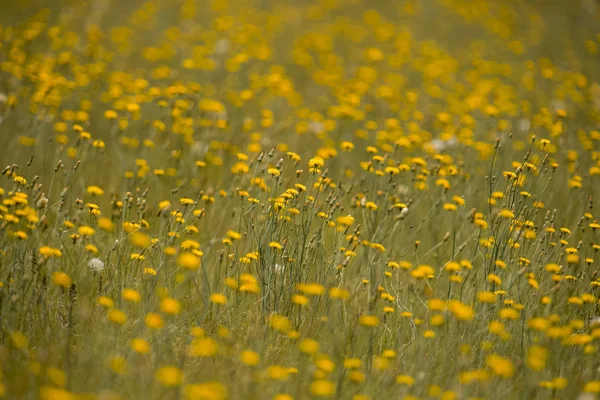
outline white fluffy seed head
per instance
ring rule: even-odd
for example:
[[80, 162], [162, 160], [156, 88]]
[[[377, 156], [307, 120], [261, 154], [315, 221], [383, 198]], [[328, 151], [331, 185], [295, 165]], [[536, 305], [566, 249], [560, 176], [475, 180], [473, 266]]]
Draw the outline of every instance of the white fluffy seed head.
[[91, 270], [96, 273], [100, 273], [104, 270], [105, 266], [104, 262], [101, 259], [97, 258], [93, 258], [89, 260], [88, 265]]

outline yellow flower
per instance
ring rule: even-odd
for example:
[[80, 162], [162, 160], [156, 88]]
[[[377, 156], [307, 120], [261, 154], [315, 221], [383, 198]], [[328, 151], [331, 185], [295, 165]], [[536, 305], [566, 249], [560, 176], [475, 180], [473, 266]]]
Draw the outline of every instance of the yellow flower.
[[114, 224], [110, 219], [106, 218], [102, 217], [104, 218], [99, 218], [97, 222], [97, 226], [101, 229], [108, 232], [112, 232], [114, 229]]
[[528, 367], [534, 371], [540, 371], [545, 368], [548, 357], [548, 350], [541, 346], [535, 345], [530, 347], [527, 353], [527, 357], [526, 362]]
[[196, 255], [189, 252], [183, 252], [177, 259], [177, 264], [181, 267], [188, 270], [192, 270], [192, 271], [196, 270], [200, 267], [201, 263], [201, 258]]
[[501, 217], [504, 218], [511, 219], [515, 217], [514, 213], [509, 210], [505, 209], [503, 209], [497, 214]]
[[477, 297], [478, 301], [485, 303], [495, 303], [496, 301], [496, 296], [494, 293], [490, 292], [478, 292]]
[[309, 160], [308, 164], [310, 168], [314, 168], [316, 169], [322, 167], [324, 164], [324, 159], [320, 157], [314, 157]]
[[227, 299], [225, 295], [220, 293], [212, 293], [210, 297], [210, 301], [215, 304], [223, 305], [227, 303]]
[[239, 162], [235, 163], [230, 169], [231, 173], [236, 174], [244, 174], [249, 172], [250, 171], [250, 167], [244, 162]]
[[226, 400], [228, 396], [228, 392], [226, 387], [222, 384], [218, 382], [204, 382], [206, 383], [193, 384], [185, 385], [183, 390], [186, 399], [191, 400]]
[[49, 257], [59, 257], [63, 256], [61, 250], [47, 246], [39, 247], [39, 251], [41, 255], [48, 258]]
[[118, 113], [113, 110], [106, 110], [104, 114], [104, 117], [107, 119], [114, 119], [118, 118]]
[[22, 333], [18, 331], [15, 331], [10, 333], [10, 335], [11, 341], [14, 347], [21, 350], [26, 349], [28, 346], [28, 341], [26, 336]]
[[117, 374], [122, 375], [126, 373], [128, 365], [126, 360], [123, 356], [119, 355], [112, 355], [108, 360], [108, 366], [111, 370]]
[[80, 226], [78, 229], [78, 233], [82, 236], [90, 236], [94, 235], [95, 231], [94, 229], [88, 226]]
[[355, 221], [354, 217], [350, 216], [352, 215], [346, 215], [348, 216], [343, 216], [337, 217], [336, 222], [341, 225], [346, 226], [351, 226]]
[[232, 230], [228, 230], [227, 233], [227, 237], [228, 237], [232, 240], [237, 240], [241, 239], [242, 235], [241, 234], [237, 232]]
[[218, 350], [218, 344], [214, 339], [210, 338], [200, 338], [195, 340], [194, 341], [188, 351], [188, 355], [195, 357], [212, 357], [216, 355]]
[[415, 380], [413, 377], [406, 375], [398, 375], [396, 378], [396, 383], [405, 385], [410, 387], [411, 386], [414, 384]]
[[589, 382], [588, 382], [584, 385], [583, 392], [588, 393], [600, 393], [600, 381], [591, 381]]
[[291, 323], [288, 318], [284, 316], [276, 314], [274, 314], [269, 318], [270, 326], [274, 329], [281, 332], [286, 332], [290, 330], [291, 328]]
[[340, 147], [345, 151], [349, 151], [353, 150], [355, 146], [354, 145], [353, 143], [348, 141], [345, 141], [341, 143]]
[[155, 374], [155, 378], [162, 384], [165, 386], [170, 387], [176, 386], [181, 384], [183, 380], [183, 375], [182, 371], [178, 368], [174, 366], [165, 366], [158, 369]]
[[319, 397], [328, 397], [334, 395], [336, 390], [336, 387], [334, 383], [327, 380], [317, 380], [312, 382], [310, 386], [310, 391], [312, 395]]
[[334, 287], [329, 289], [329, 297], [337, 299], [346, 300], [350, 297], [350, 293], [346, 290], [341, 288]]
[[127, 289], [127, 288], [122, 290], [122, 296], [124, 300], [134, 303], [139, 303], [141, 300], [141, 296], [139, 292], [133, 289]]
[[319, 349], [319, 343], [311, 339], [303, 339], [298, 345], [300, 350], [305, 353], [310, 354], [315, 354]]
[[134, 246], [142, 248], [146, 248], [150, 246], [151, 242], [151, 241], [150, 237], [143, 233], [138, 231], [136, 231], [131, 234], [130, 238], [131, 242]]
[[510, 320], [514, 320], [518, 318], [519, 314], [520, 313], [516, 310], [512, 308], [504, 308], [500, 310], [499, 314], [500, 318], [506, 320], [506, 319]]
[[109, 309], [113, 307], [114, 305], [114, 301], [108, 297], [104, 296], [100, 296], [98, 299], [98, 304], [101, 305], [101, 306]]
[[454, 314], [457, 319], [469, 321], [473, 319], [475, 314], [473, 308], [456, 300], [451, 300], [448, 304], [450, 311]]
[[272, 379], [276, 380], [285, 381], [288, 379], [290, 373], [290, 369], [284, 367], [279, 365], [273, 365], [268, 367], [267, 372], [268, 376]]
[[567, 263], [570, 264], [576, 264], [579, 262], [580, 258], [578, 254], [567, 254], [566, 259]]
[[368, 209], [375, 211], [378, 209], [378, 206], [373, 202], [370, 201], [365, 203], [365, 207]]
[[487, 366], [491, 369], [494, 374], [504, 378], [508, 378], [512, 377], [515, 372], [515, 368], [513, 363], [507, 359], [493, 354], [487, 355], [486, 362]]
[[359, 319], [359, 323], [364, 326], [369, 327], [375, 327], [379, 325], [379, 318], [375, 316], [371, 315], [361, 315]]
[[428, 301], [427, 305], [429, 309], [436, 311], [443, 311], [446, 309], [446, 305], [445, 301], [435, 298], [433, 298]]
[[303, 293], [316, 296], [319, 296], [325, 293], [325, 287], [319, 284], [312, 283], [314, 284], [298, 284], [297, 287], [298, 290]]
[[249, 350], [245, 350], [241, 352], [240, 357], [241, 362], [249, 366], [254, 366], [258, 365], [260, 361], [260, 357], [259, 354], [253, 351]]
[[131, 341], [131, 342], [130, 346], [132, 350], [136, 352], [141, 354], [145, 354], [149, 352], [150, 350], [150, 344], [145, 340], [141, 338], [136, 338]]
[[457, 196], [453, 196], [452, 199], [457, 205], [462, 206], [465, 204], [465, 201], [463, 197]]
[[88, 186], [87, 189], [87, 193], [94, 196], [101, 196], [105, 193], [104, 192], [100, 187], [96, 186]]
[[161, 300], [160, 307], [161, 311], [167, 314], [174, 315], [179, 315], [181, 311], [181, 303], [175, 299], [167, 297]]
[[302, 295], [294, 295], [292, 298], [292, 302], [295, 304], [302, 306], [308, 304], [309, 300], [308, 298]]
[[443, 209], [449, 211], [454, 211], [458, 208], [457, 207], [455, 204], [451, 203], [446, 203], [443, 205]]
[[52, 281], [55, 285], [60, 286], [64, 288], [68, 288], [71, 286], [72, 282], [71, 278], [66, 274], [62, 272], [57, 272], [52, 273]]
[[127, 315], [123, 312], [121, 310], [115, 309], [110, 309], [108, 312], [108, 320], [118, 325], [123, 325], [127, 320]]
[[420, 265], [411, 271], [411, 276], [417, 279], [433, 278], [435, 273], [435, 271], [431, 266], [427, 265]]
[[18, 231], [14, 233], [14, 237], [18, 238], [19, 239], [23, 240], [27, 239], [28, 235], [24, 232], [22, 231]]

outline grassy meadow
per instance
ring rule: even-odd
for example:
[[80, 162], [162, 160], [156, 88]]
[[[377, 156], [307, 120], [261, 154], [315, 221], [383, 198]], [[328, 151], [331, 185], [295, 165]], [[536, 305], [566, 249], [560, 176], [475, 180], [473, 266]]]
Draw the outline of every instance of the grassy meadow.
[[132, 0], [26, 0], [0, 4], [0, 396], [9, 399], [76, 400], [83, 399], [281, 400], [322, 399], [595, 399], [600, 392], [600, 87], [600, 5], [597, 1], [379, 0], [260, 1]]

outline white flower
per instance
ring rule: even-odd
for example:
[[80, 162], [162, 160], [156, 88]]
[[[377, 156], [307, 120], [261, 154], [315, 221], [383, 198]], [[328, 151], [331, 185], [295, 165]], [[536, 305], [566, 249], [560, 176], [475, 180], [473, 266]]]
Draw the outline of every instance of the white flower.
[[577, 400], [595, 400], [596, 398], [594, 394], [590, 393], [584, 393], [586, 392], [582, 393], [577, 397]]
[[88, 265], [91, 270], [95, 273], [100, 273], [104, 270], [105, 266], [104, 262], [101, 259], [97, 258], [93, 258], [89, 260]]
[[201, 156], [205, 154], [208, 150], [208, 146], [204, 144], [205, 143], [199, 141], [195, 141], [190, 147], [190, 151], [193, 155], [197, 156]]
[[430, 141], [429, 144], [435, 151], [439, 153], [449, 147], [451, 147], [457, 144], [457, 139], [453, 137], [448, 140], [444, 140], [437, 138]]
[[408, 208], [406, 207], [402, 209], [400, 213], [400, 219], [404, 219], [407, 216], [408, 212]]
[[403, 197], [407, 197], [410, 193], [410, 189], [407, 185], [401, 184], [397, 187], [398, 194]]
[[230, 43], [227, 39], [223, 38], [222, 38], [215, 43], [215, 53], [222, 55], [226, 53], [230, 50]]
[[323, 132], [325, 128], [324, 123], [314, 121], [309, 123], [309, 128], [312, 132], [317, 134]]
[[564, 101], [558, 99], [554, 99], [552, 102], [552, 106], [555, 111], [561, 109], [565, 109], [566, 107], [566, 105]]
[[519, 130], [523, 132], [528, 132], [531, 127], [531, 121], [528, 119], [524, 119], [521, 119], [518, 124]]

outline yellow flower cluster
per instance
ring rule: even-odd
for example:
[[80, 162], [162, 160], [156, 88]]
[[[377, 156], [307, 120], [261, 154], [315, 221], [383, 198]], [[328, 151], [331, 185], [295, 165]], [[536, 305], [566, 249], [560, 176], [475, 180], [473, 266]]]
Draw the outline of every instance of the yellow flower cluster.
[[52, 0], [2, 6], [0, 23], [0, 273], [0, 397], [57, 399], [340, 399], [595, 398], [600, 392], [597, 357], [600, 340], [600, 216], [596, 208], [600, 192], [600, 9], [592, 2], [502, 2], [490, 0], [320, 0], [307, 2], [219, 0], [63, 2]]

